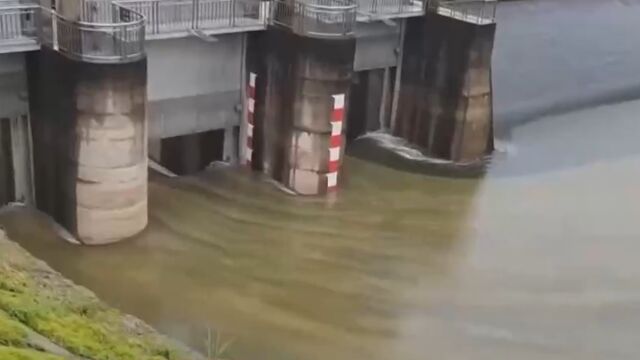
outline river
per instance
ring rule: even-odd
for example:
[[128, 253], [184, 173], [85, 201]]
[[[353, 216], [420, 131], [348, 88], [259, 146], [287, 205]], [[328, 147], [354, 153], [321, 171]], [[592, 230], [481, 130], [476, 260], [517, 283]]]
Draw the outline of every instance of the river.
[[[329, 200], [290, 197], [244, 170], [221, 166], [192, 177], [172, 178], [152, 176], [150, 183], [150, 226], [140, 237], [108, 247], [86, 248], [62, 243], [43, 216], [25, 208], [2, 213], [0, 220], [10, 237], [71, 279], [94, 290], [105, 301], [142, 318], [165, 333], [206, 352], [209, 329], [234, 342], [228, 348], [229, 359], [303, 360], [541, 359], [631, 359], [640, 357], [640, 261], [640, 196], [638, 190], [640, 183], [640, 101], [634, 99], [631, 72], [612, 73], [609, 86], [600, 83], [597, 91], [572, 80], [589, 73], [590, 66], [567, 67], [568, 74], [553, 76], [561, 66], [552, 61], [537, 61], [548, 73], [530, 67], [517, 83], [504, 72], [519, 73], [506, 61], [520, 44], [516, 37], [546, 36], [546, 22], [526, 13], [529, 23], [519, 24], [511, 18], [517, 7], [573, 18], [571, 13], [542, 1], [538, 4], [515, 2], [500, 8], [500, 15], [508, 18], [496, 41], [495, 84], [500, 141], [483, 178], [459, 179], [421, 175], [409, 161], [404, 171], [352, 157], [346, 159], [343, 188]], [[611, 58], [598, 59], [598, 49], [577, 55], [606, 70]], [[639, 11], [635, 1], [604, 1], [622, 12]], [[557, 37], [578, 38], [580, 30], [566, 28]], [[563, 58], [564, 51], [549, 49], [548, 60]], [[556, 107], [557, 101], [570, 92], [566, 107]], [[566, 1], [578, 9], [595, 4]], [[640, 56], [640, 49], [627, 48], [629, 56]], [[521, 64], [525, 68], [537, 60], [531, 59]], [[622, 20], [617, 23], [622, 28], [631, 26]]]

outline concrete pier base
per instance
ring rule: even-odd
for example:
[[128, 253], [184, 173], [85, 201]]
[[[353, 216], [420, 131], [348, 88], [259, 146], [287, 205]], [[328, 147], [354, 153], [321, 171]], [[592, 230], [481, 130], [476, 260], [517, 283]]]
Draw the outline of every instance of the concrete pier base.
[[71, 60], [44, 47], [40, 52], [28, 54], [29, 93], [32, 119], [36, 200], [38, 208], [46, 212], [84, 243], [94, 245], [115, 242], [139, 233], [147, 225], [147, 178], [146, 59], [124, 64], [93, 64]]
[[255, 95], [248, 113], [250, 119], [247, 123], [251, 136], [246, 143], [250, 148], [250, 163], [253, 168], [262, 171], [300, 195], [321, 195], [337, 188], [345, 140], [345, 107], [351, 80], [355, 50], [355, 39], [320, 39], [300, 36], [283, 29], [272, 27], [264, 34], [251, 40], [248, 65], [248, 81], [255, 81], [255, 89], [248, 92]]
[[478, 25], [428, 12], [424, 17], [408, 19], [405, 40], [397, 118], [392, 130], [395, 134], [424, 149], [426, 155], [466, 164], [480, 161], [493, 150], [493, 122], [491, 63], [496, 24]]

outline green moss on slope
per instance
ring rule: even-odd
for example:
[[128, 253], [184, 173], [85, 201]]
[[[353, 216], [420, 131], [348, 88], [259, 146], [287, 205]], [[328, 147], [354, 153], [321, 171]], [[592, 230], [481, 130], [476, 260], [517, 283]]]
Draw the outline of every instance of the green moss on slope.
[[0, 360], [64, 360], [63, 358], [55, 355], [51, 355], [40, 352], [34, 350], [26, 349], [21, 349], [2, 346], [0, 344]]
[[[140, 321], [134, 318], [126, 316], [102, 303], [90, 292], [73, 284], [48, 268], [45, 264], [32, 258], [25, 252], [13, 244], [7, 247], [7, 240], [0, 237], [0, 316], [0, 336], [0, 344], [24, 348], [25, 334], [19, 330], [21, 324], [44, 336], [76, 355], [94, 360], [174, 360], [191, 358], [183, 351], [179, 351], [169, 342]], [[22, 351], [5, 347], [0, 359], [14, 359], [7, 355], [7, 351]], [[51, 358], [23, 357], [27, 359], [49, 359]], [[15, 359], [21, 359], [16, 352]]]
[[16, 321], [12, 319], [6, 314], [2, 311], [0, 311], [0, 345], [10, 346], [25, 347], [26, 345], [27, 333], [23, 326]]

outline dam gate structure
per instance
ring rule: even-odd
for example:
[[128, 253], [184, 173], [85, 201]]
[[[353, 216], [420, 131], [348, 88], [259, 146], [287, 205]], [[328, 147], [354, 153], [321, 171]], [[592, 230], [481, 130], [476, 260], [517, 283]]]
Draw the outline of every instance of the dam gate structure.
[[0, 0], [0, 197], [4, 203], [19, 201], [32, 204], [51, 216], [84, 244], [95, 245], [116, 242], [141, 232], [147, 225], [147, 171], [150, 160], [179, 175], [194, 173], [216, 160], [240, 164], [262, 173], [296, 194], [324, 196], [340, 187], [345, 147], [349, 141], [367, 132], [384, 130], [422, 148], [425, 154], [457, 163], [475, 163], [493, 149], [491, 59], [495, 29], [496, 1], [366, 0], [41, 0]]

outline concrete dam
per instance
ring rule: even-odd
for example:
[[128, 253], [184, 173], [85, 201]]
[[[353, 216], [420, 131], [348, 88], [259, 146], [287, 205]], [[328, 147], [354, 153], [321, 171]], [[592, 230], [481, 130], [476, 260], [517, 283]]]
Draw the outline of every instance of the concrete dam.
[[[540, 0], [505, 1], [476, 7], [470, 4], [361, 1], [355, 3], [303, 2], [288, 8], [292, 2], [201, 2], [163, 0], [123, 5], [145, 17], [145, 42], [135, 42], [136, 15], [121, 18], [129, 30], [110, 31], [128, 44], [123, 53], [112, 38], [91, 35], [60, 29], [57, 50], [46, 27], [43, 35], [26, 30], [4, 41], [0, 79], [3, 169], [3, 202], [21, 201], [34, 206], [9, 206], [0, 211], [0, 223], [10, 238], [76, 283], [86, 286], [108, 303], [139, 318], [206, 355], [216, 335], [231, 342], [224, 357], [231, 359], [488, 359], [636, 359], [640, 313], [638, 250], [640, 202], [635, 201], [640, 175], [638, 64], [640, 57], [636, 38], [640, 1]], [[116, 243], [105, 246], [79, 246], [62, 241], [50, 217], [87, 244]], [[90, 23], [102, 23], [100, 10], [77, 10]], [[157, 164], [178, 175], [172, 178], [146, 168]], [[77, 14], [56, 4], [55, 12], [67, 20]], [[86, 57], [69, 56], [80, 48]]]
[[425, 154], [456, 163], [479, 163], [493, 148], [491, 61], [495, 31], [496, 1], [356, 2], [301, 3], [280, 1], [210, 0], [171, 4], [160, 1], [65, 0], [47, 4], [2, 1], [4, 68], [7, 129], [4, 201], [22, 200], [37, 205], [85, 244], [113, 243], [141, 232], [147, 224], [147, 158], [154, 160], [178, 175], [193, 174], [216, 160], [248, 165], [298, 195], [326, 195], [339, 187], [342, 160], [348, 137], [354, 138], [370, 130], [386, 130], [424, 149]]

